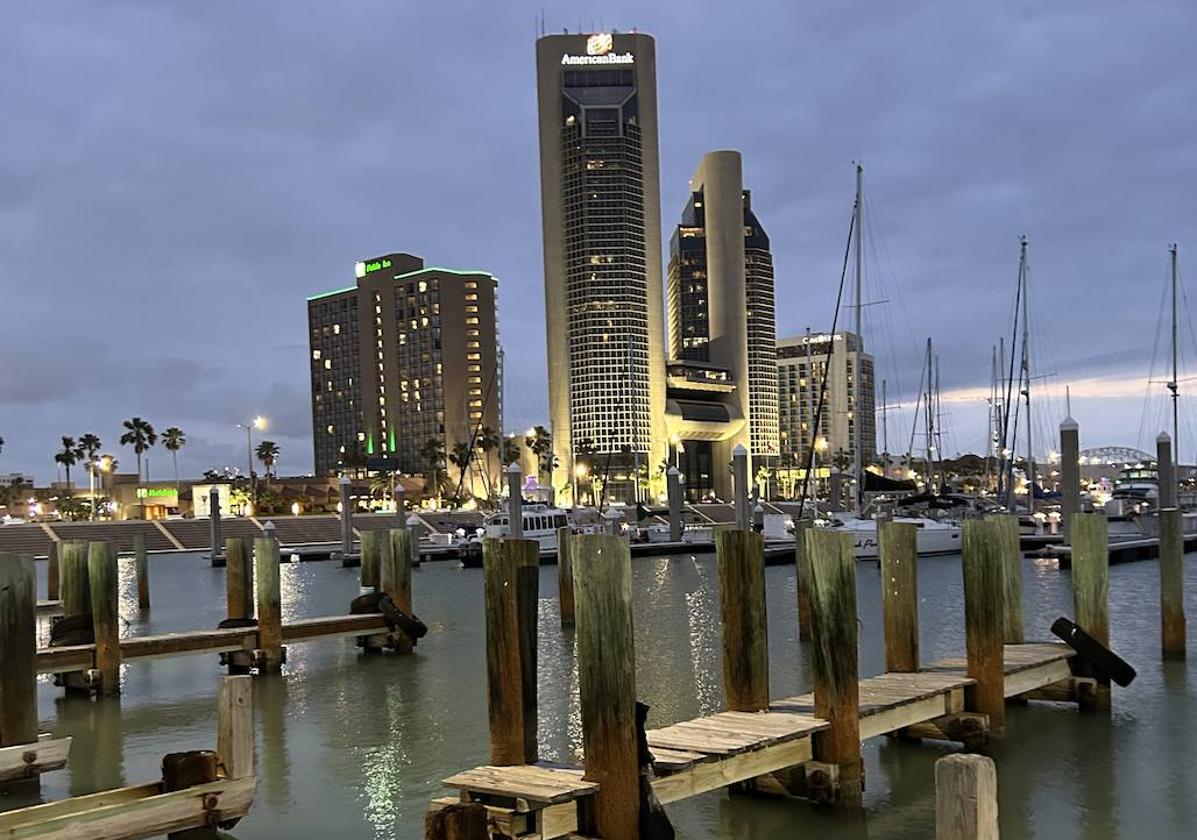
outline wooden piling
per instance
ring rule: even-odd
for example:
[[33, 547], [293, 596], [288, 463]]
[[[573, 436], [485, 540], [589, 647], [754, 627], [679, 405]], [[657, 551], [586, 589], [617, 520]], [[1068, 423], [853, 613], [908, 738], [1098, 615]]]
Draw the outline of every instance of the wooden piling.
[[999, 840], [996, 769], [993, 760], [987, 757], [973, 754], [954, 754], [940, 758], [935, 765], [936, 803], [936, 840]]
[[64, 616], [82, 616], [91, 614], [91, 598], [88, 577], [88, 543], [80, 541], [60, 543], [59, 557], [60, 573], [60, 596]]
[[795, 544], [795, 560], [796, 566], [795, 575], [799, 637], [801, 641], [811, 640], [811, 618], [812, 610], [810, 594], [810, 571], [804, 535], [813, 525], [812, 520], [800, 519], [794, 522]]
[[256, 659], [259, 671], [281, 671], [283, 656], [281, 628], [281, 605], [279, 551], [278, 542], [270, 537], [254, 539], [254, 570], [256, 582], [259, 649]]
[[1175, 507], [1159, 511], [1159, 542], [1162, 637], [1162, 654], [1164, 659], [1184, 659], [1186, 655], [1186, 623], [1183, 600], [1183, 520], [1181, 511]]
[[95, 641], [95, 666], [99, 674], [98, 694], [114, 695], [120, 692], [120, 669], [119, 580], [117, 556], [112, 545], [106, 542], [93, 541], [88, 544], [88, 573]]
[[148, 563], [145, 535], [137, 532], [134, 536], [134, 554], [137, 586], [138, 590], [138, 606], [141, 611], [150, 609], [151, 604], [150, 597]]
[[562, 627], [573, 627], [575, 623], [575, 606], [572, 562], [570, 552], [570, 543], [571, 529], [567, 527], [557, 528], [557, 546], [560, 620]]
[[47, 598], [50, 600], [60, 600], [60, 571], [59, 554], [60, 542], [56, 541], [52, 541], [48, 549], [47, 584]]
[[0, 552], [0, 676], [0, 747], [34, 744], [38, 741], [39, 727], [36, 692], [36, 610], [37, 592], [34, 562], [31, 557]]
[[[1108, 584], [1109, 550], [1107, 521], [1105, 515], [1076, 513], [1069, 524], [1071, 539], [1071, 572], [1073, 588], [1075, 622], [1104, 646], [1109, 647]], [[1098, 680], [1094, 693], [1080, 696], [1079, 701], [1083, 707], [1109, 711], [1111, 704], [1110, 681]]]
[[863, 783], [863, 766], [860, 743], [858, 667], [858, 634], [854, 551], [849, 535], [812, 527], [804, 535], [811, 574], [812, 626], [815, 715], [830, 722], [830, 729], [815, 736], [815, 756], [817, 761], [834, 767], [837, 779], [832, 795], [837, 804], [847, 807], [860, 807]]
[[250, 539], [243, 537], [230, 537], [225, 540], [226, 572], [226, 595], [227, 619], [248, 619], [254, 616], [253, 595], [253, 582], [254, 578]]
[[363, 589], [372, 590], [377, 590], [379, 583], [379, 577], [380, 557], [384, 534], [378, 530], [361, 530], [360, 535], [361, 557], [361, 585]]
[[600, 784], [592, 812], [585, 815], [588, 825], [578, 827], [582, 833], [623, 840], [639, 840], [640, 805], [630, 553], [626, 539], [608, 535], [571, 536], [577, 615], [576, 632], [585, 779]]
[[490, 834], [488, 828], [488, 816], [486, 807], [477, 803], [455, 803], [444, 808], [427, 812], [425, 819], [425, 840], [488, 840]]
[[889, 521], [879, 524], [879, 547], [886, 668], [890, 672], [914, 673], [919, 671], [919, 641], [917, 563], [917, 528], [914, 524]]
[[767, 709], [769, 704], [769, 671], [765, 587], [764, 542], [762, 535], [751, 531], [723, 530], [716, 533], [717, 569], [722, 627], [723, 655], [723, 677], [728, 711], [755, 712]]
[[[390, 529], [387, 535], [387, 548], [380, 557], [379, 584], [381, 592], [389, 596], [395, 605], [409, 615], [413, 615], [412, 576], [411, 554], [409, 544], [410, 536], [407, 530], [403, 527]], [[414, 647], [414, 640], [410, 639], [402, 630], [396, 630], [393, 648], [399, 653], [410, 653]]]
[[218, 740], [217, 753], [225, 771], [225, 777], [231, 779], [248, 778], [254, 776], [254, 747], [253, 710], [251, 678], [247, 676], [227, 676], [222, 678], [219, 691], [218, 722]]
[[1005, 644], [1022, 644], [1024, 640], [1024, 626], [1022, 612], [1022, 555], [1017, 514], [1004, 514], [991, 516], [986, 519], [995, 523], [1004, 572], [1003, 581], [1003, 638]]
[[964, 521], [962, 543], [962, 560], [965, 596], [965, 615], [967, 674], [977, 682], [967, 692], [969, 710], [989, 715], [990, 737], [999, 737], [1003, 734], [1005, 708], [1004, 685], [1004, 580], [1005, 576], [998, 523], [973, 519]]
[[539, 560], [539, 546], [535, 540], [485, 538], [483, 544], [488, 700], [491, 752], [491, 764], [500, 766], [532, 763], [538, 759], [537, 728], [537, 607]]

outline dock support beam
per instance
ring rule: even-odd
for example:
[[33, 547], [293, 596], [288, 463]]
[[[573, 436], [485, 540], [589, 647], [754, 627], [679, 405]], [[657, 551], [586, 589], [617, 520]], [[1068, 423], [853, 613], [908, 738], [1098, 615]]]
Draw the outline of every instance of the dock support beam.
[[717, 572], [722, 626], [723, 660], [723, 678], [728, 711], [759, 712], [769, 707], [769, 672], [765, 584], [764, 541], [761, 534], [749, 531], [723, 530], [716, 533]]
[[523, 538], [522, 525], [522, 474], [518, 464], [514, 462], [507, 467], [509, 536], [512, 539], [519, 539]]
[[575, 623], [575, 607], [573, 575], [570, 538], [572, 530], [568, 527], [557, 528], [557, 547], [560, 620], [562, 627], [573, 627]]
[[733, 480], [735, 529], [747, 531], [751, 529], [750, 485], [747, 449], [741, 444], [737, 444], [733, 451]]
[[139, 610], [144, 611], [150, 609], [151, 603], [150, 598], [148, 560], [145, 537], [143, 533], [134, 534], [134, 554]]
[[255, 653], [256, 665], [260, 673], [280, 671], [285, 655], [282, 644], [281, 623], [281, 606], [279, 546], [272, 533], [273, 529], [268, 529], [269, 536], [254, 539], [254, 568], [256, 583], [259, 648]]
[[985, 756], [954, 754], [938, 759], [935, 766], [936, 802], [936, 840], [999, 840], [996, 769], [993, 760]]
[[682, 541], [682, 509], [683, 501], [682, 496], [681, 475], [676, 466], [671, 466], [667, 471], [667, 489], [670, 531], [670, 541], [675, 543]]
[[534, 763], [538, 757], [537, 729], [538, 723], [537, 694], [537, 615], [539, 563], [539, 545], [533, 540], [485, 538], [483, 542], [488, 705], [492, 765], [502, 766]]
[[225, 565], [225, 559], [220, 552], [222, 541], [220, 497], [218, 487], [212, 486], [209, 492], [210, 545], [210, 562], [212, 567], [219, 567]]
[[[59, 543], [60, 593], [63, 616], [62, 621], [75, 625], [75, 633], [92, 626], [92, 613], [91, 596], [88, 573], [88, 543], [80, 540]], [[84, 672], [73, 671], [56, 675], [54, 683], [63, 687], [68, 694], [91, 694]], [[72, 643], [68, 641], [55, 641], [53, 630], [50, 644], [54, 646]]]
[[[1109, 549], [1107, 520], [1103, 514], [1073, 514], [1069, 529], [1072, 539], [1072, 576], [1075, 620], [1080, 627], [1105, 647], [1109, 648], [1108, 583]], [[1109, 680], [1098, 680], [1095, 691], [1091, 694], [1086, 693], [1079, 696], [1078, 701], [1083, 708], [1107, 711], [1111, 708], [1111, 690]]]
[[579, 833], [621, 840], [639, 840], [640, 802], [630, 550], [626, 540], [605, 534], [571, 537], [577, 604], [577, 663], [579, 679], [585, 779], [600, 784], [591, 813], [579, 814]]
[[886, 668], [888, 672], [916, 673], [919, 669], [919, 641], [917, 563], [917, 527], [911, 523], [887, 521], [879, 523], [879, 547]]
[[862, 802], [863, 766], [860, 742], [858, 669], [858, 635], [854, 553], [851, 538], [846, 534], [812, 528], [804, 533], [811, 574], [814, 694], [815, 716], [829, 721], [831, 728], [814, 736], [815, 761], [807, 765], [807, 790], [812, 799], [829, 799], [844, 807], [859, 808]]
[[370, 591], [377, 591], [379, 584], [380, 557], [383, 549], [382, 545], [385, 533], [378, 530], [362, 530], [360, 534], [361, 552], [361, 588]]
[[[414, 615], [412, 588], [412, 567], [408, 531], [401, 527], [389, 530], [389, 543], [388, 550], [383, 552], [379, 572], [379, 582], [380, 590], [391, 599], [396, 606], [408, 615]], [[416, 642], [399, 629], [393, 635], [392, 648], [398, 653], [411, 654]]]
[[112, 545], [106, 542], [90, 542], [88, 548], [88, 573], [95, 640], [95, 666], [99, 676], [98, 693], [105, 695], [115, 695], [120, 693], [120, 674], [121, 654], [119, 640], [119, 581], [117, 556]]
[[339, 516], [340, 520], [341, 556], [343, 566], [348, 566], [350, 557], [353, 553], [354, 540], [352, 518], [352, 511], [350, 499], [350, 479], [346, 476], [341, 476], [338, 484], [340, 508]]
[[228, 676], [222, 678], [219, 691], [217, 755], [225, 770], [225, 778], [234, 779], [248, 778], [254, 776], [254, 740], [251, 678], [247, 676]]
[[226, 602], [228, 619], [248, 619], [254, 616], [253, 600], [253, 585], [254, 578], [252, 560], [250, 554], [251, 544], [248, 538], [240, 537], [229, 537], [225, 543], [226, 567]]
[[963, 528], [962, 557], [965, 597], [965, 614], [967, 673], [977, 683], [966, 691], [967, 710], [989, 715], [990, 737], [1002, 737], [1005, 710], [1004, 681], [1003, 616], [1005, 567], [1002, 558], [998, 522], [975, 520], [965, 520]]
[[1183, 600], [1183, 522], [1182, 513], [1176, 506], [1159, 511], [1159, 546], [1162, 654], [1164, 659], [1184, 659], [1186, 655], [1186, 622]]
[[813, 521], [799, 518], [794, 524], [798, 628], [800, 641], [809, 641], [812, 637], [812, 608], [810, 592], [810, 567], [804, 534], [813, 527]]
[[1068, 416], [1061, 422], [1059, 430], [1061, 459], [1060, 464], [1061, 515], [1064, 531], [1064, 543], [1070, 545], [1072, 540], [1071, 525], [1073, 515], [1080, 512], [1079, 426], [1072, 417]]
[[1018, 518], [1016, 514], [1001, 514], [986, 517], [987, 521], [994, 522], [1003, 571], [1003, 639], [1005, 644], [1024, 644], [1024, 625], [1022, 611], [1022, 562], [1023, 558], [1020, 540]]
[[36, 695], [36, 575], [32, 557], [0, 553], [0, 681], [0, 747], [37, 744], [39, 723]]
[[425, 819], [425, 840], [488, 840], [490, 833], [488, 829], [488, 814], [484, 805], [473, 803], [458, 803], [427, 813]]
[[1171, 437], [1165, 432], [1161, 432], [1157, 437], [1157, 462], [1159, 494], [1158, 499], [1158, 509], [1163, 509], [1178, 507], [1178, 484]]
[[50, 600], [60, 600], [60, 573], [59, 552], [61, 543], [56, 541], [52, 541], [48, 549], [47, 588], [47, 598]]

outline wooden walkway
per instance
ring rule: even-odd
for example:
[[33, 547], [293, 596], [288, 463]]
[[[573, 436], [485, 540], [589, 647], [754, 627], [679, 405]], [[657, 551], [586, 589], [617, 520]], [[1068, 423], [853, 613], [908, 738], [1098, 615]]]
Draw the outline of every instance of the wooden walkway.
[[[812, 693], [776, 700], [765, 713], [723, 712], [647, 732], [647, 739], [654, 758], [654, 789], [661, 802], [667, 804], [810, 762], [813, 758], [812, 735], [829, 728], [829, 723], [815, 716]], [[595, 795], [599, 786], [583, 779], [581, 768], [540, 765], [483, 766], [448, 777], [442, 784], [457, 790], [461, 801], [480, 801], [491, 810], [492, 824], [516, 837], [530, 835], [546, 840], [567, 835], [577, 829], [577, 801]], [[951, 659], [931, 664], [918, 673], [887, 673], [859, 681], [861, 740], [896, 732], [965, 710], [965, 690], [975, 682], [966, 675], [964, 659]], [[1069, 679], [1072, 649], [1063, 644], [1037, 643], [1004, 646], [1005, 694], [1009, 699]], [[455, 801], [441, 798], [433, 807]]]

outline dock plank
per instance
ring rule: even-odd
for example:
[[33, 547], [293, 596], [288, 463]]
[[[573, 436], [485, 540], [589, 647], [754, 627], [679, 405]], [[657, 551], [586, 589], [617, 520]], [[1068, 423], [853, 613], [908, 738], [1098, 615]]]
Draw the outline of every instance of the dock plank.
[[597, 784], [582, 780], [580, 773], [531, 765], [505, 766], [483, 766], [462, 772], [443, 780], [444, 786], [469, 792], [511, 799], [548, 804], [559, 804], [594, 794], [599, 789]]

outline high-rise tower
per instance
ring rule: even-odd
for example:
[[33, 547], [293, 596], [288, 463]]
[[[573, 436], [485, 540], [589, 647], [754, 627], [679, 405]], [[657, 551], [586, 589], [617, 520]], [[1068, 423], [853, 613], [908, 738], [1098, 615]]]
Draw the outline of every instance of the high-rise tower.
[[543, 36], [536, 41], [550, 421], [556, 460], [552, 485], [568, 495], [576, 465], [604, 470], [607, 495], [630, 500], [647, 496], [647, 477], [666, 454], [664, 419], [665, 394], [658, 142], [654, 40], [645, 34], [603, 33]]

